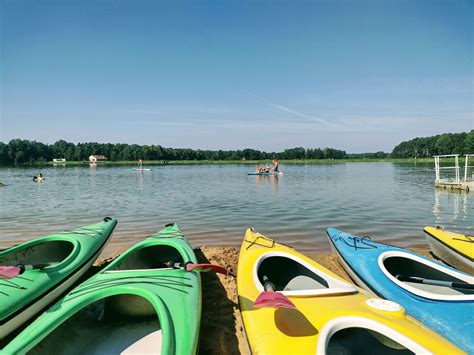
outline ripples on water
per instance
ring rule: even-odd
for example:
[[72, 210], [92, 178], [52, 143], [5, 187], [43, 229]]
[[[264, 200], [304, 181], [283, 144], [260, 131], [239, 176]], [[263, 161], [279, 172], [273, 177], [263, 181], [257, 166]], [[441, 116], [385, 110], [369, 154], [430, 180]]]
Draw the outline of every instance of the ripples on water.
[[432, 165], [395, 164], [391, 163], [340, 163], [323, 165], [287, 165], [282, 167], [286, 174], [278, 177], [246, 176], [255, 167], [247, 165], [156, 166], [150, 171], [138, 172], [129, 167], [58, 167], [41, 169], [47, 179], [42, 183], [32, 183], [32, 176], [39, 173], [39, 169], [25, 168], [0, 168], [0, 180], [9, 185], [0, 189], [0, 249], [38, 236], [97, 222], [105, 216], [115, 216], [119, 221], [110, 246], [130, 245], [155, 231], [168, 222], [177, 221], [194, 245], [240, 245], [246, 227], [252, 226], [264, 234], [304, 250], [328, 249], [324, 230], [330, 226], [361, 235], [369, 235], [378, 240], [388, 241], [403, 246], [424, 243], [422, 228], [426, 225], [443, 225], [451, 229], [472, 233], [474, 218], [474, 194], [456, 193], [433, 189], [434, 174]]

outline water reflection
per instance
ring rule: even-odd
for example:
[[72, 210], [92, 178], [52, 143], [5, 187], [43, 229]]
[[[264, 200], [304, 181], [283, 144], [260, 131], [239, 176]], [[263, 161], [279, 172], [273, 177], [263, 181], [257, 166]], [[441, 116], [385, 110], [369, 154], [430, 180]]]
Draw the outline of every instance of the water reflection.
[[256, 182], [259, 187], [260, 187], [264, 186], [261, 184], [271, 184], [273, 192], [277, 192], [278, 188], [279, 179], [278, 175], [272, 175], [270, 176], [256, 176]]
[[469, 209], [469, 194], [463, 191], [449, 191], [449, 190], [434, 188], [434, 196], [433, 213], [436, 218], [436, 224], [441, 225], [448, 222], [452, 224], [459, 220], [462, 221], [466, 220], [472, 225], [474, 221], [468, 219]]
[[137, 171], [138, 183], [139, 187], [142, 188], [143, 188], [144, 184], [144, 176], [143, 171]]
[[273, 190], [275, 193], [278, 189], [279, 180], [279, 176], [278, 175], [274, 175], [272, 180], [272, 184]]

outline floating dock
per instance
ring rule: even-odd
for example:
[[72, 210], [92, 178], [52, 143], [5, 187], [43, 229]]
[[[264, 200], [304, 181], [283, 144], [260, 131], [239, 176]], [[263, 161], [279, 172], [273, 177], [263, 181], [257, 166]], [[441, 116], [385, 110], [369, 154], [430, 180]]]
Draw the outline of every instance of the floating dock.
[[[435, 172], [436, 176], [435, 181], [435, 187], [440, 188], [448, 189], [453, 191], [456, 190], [463, 190], [467, 192], [474, 191], [474, 174], [473, 170], [474, 166], [469, 166], [469, 158], [474, 158], [474, 154], [465, 154], [465, 160], [464, 173], [462, 178], [460, 174], [459, 154], [451, 154], [447, 155], [440, 155], [434, 156], [435, 162]], [[452, 158], [455, 158], [455, 166], [440, 166], [440, 158]], [[452, 175], [446, 178], [441, 178], [441, 171], [446, 171]]]

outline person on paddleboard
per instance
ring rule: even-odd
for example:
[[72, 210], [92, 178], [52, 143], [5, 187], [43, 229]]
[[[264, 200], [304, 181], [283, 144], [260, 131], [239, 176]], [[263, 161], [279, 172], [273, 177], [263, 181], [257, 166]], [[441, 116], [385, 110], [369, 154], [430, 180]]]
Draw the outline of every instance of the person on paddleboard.
[[138, 168], [141, 169], [143, 168], [143, 160], [141, 159], [139, 159], [138, 164]]
[[265, 172], [268, 173], [270, 172], [270, 167], [269, 163], [267, 163], [265, 168]]
[[279, 168], [277, 159], [274, 159], [273, 162], [273, 171], [274, 173], [278, 173], [279, 172]]

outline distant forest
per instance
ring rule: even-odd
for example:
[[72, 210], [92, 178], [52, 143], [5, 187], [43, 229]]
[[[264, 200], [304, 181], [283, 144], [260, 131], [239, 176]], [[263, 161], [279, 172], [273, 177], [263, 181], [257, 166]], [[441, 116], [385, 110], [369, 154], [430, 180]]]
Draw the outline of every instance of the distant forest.
[[18, 139], [14, 139], [6, 144], [0, 141], [0, 164], [6, 165], [13, 164], [44, 162], [50, 161], [54, 158], [64, 158], [69, 161], [87, 161], [90, 155], [105, 155], [109, 161], [135, 161], [139, 159], [163, 161], [184, 160], [270, 160], [274, 158], [285, 160], [322, 159], [356, 159], [373, 158], [382, 159], [391, 157], [402, 158], [429, 157], [436, 154], [465, 153], [474, 153], [474, 130], [468, 133], [444, 134], [432, 137], [418, 138], [403, 142], [395, 147], [391, 154], [383, 152], [354, 154], [346, 153], [346, 151], [332, 148], [305, 148], [299, 147], [287, 149], [281, 152], [266, 152], [253, 149], [233, 150], [196, 150], [188, 148], [168, 148], [157, 145], [147, 145], [100, 143], [93, 142], [76, 144], [60, 140], [52, 144], [45, 144], [40, 142]]
[[434, 155], [455, 154], [474, 154], [474, 129], [469, 132], [455, 133], [449, 133], [428, 137], [417, 138], [407, 141], [401, 143], [394, 148], [391, 154], [391, 157], [396, 158], [415, 158], [430, 157]]
[[188, 148], [166, 148], [159, 145], [138, 145], [102, 143], [80, 143], [76, 144], [60, 140], [52, 144], [45, 144], [40, 142], [18, 139], [13, 139], [7, 144], [0, 142], [0, 164], [18, 164], [50, 161], [54, 158], [64, 158], [68, 161], [81, 161], [88, 160], [90, 155], [105, 155], [109, 161], [134, 161], [139, 159], [165, 161], [186, 160], [270, 160], [274, 158], [281, 159], [335, 159], [358, 158], [384, 158], [390, 155], [383, 152], [359, 154], [348, 154], [344, 151], [332, 148], [312, 148], [308, 149], [300, 147], [287, 149], [281, 152], [266, 152], [253, 149], [233, 150], [196, 150]]

